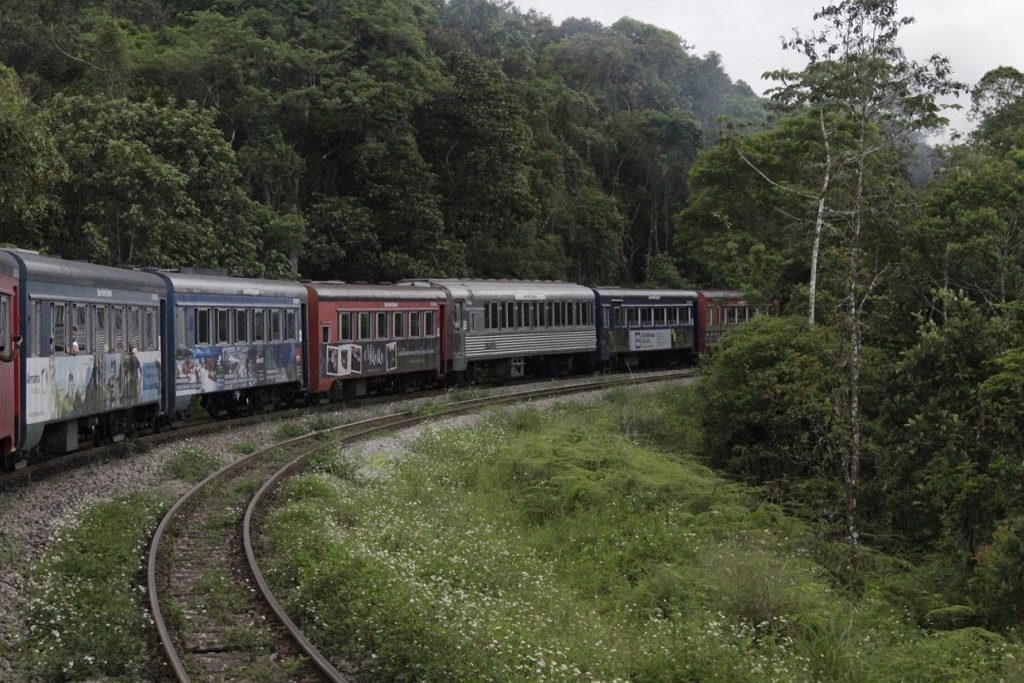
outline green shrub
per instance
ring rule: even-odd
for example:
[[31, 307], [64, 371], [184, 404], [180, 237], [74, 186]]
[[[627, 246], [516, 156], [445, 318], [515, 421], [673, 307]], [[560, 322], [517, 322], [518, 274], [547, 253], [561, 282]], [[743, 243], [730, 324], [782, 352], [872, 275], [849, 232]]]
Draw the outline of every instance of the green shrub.
[[19, 660], [30, 680], [92, 680], [109, 677], [130, 680], [154, 680], [158, 674], [158, 665], [150, 659], [152, 635], [145, 592], [144, 566], [149, 539], [167, 504], [166, 500], [156, 497], [133, 495], [121, 500], [97, 505], [87, 510], [73, 527], [59, 533], [56, 543], [39, 564], [31, 588], [30, 615], [31, 631], [22, 646]]
[[180, 455], [167, 463], [164, 468], [166, 474], [174, 478], [197, 484], [219, 468], [221, 464], [216, 456], [187, 447]]

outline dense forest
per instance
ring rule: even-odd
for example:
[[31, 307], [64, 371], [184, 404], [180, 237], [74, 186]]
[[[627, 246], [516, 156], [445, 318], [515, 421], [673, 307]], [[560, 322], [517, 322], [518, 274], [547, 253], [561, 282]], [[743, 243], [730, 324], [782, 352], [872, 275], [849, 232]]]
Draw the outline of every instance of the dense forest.
[[0, 6], [0, 79], [4, 144], [0, 241], [100, 263], [164, 266], [205, 265], [242, 273], [376, 281], [428, 274], [567, 279], [590, 282], [643, 281], [655, 268], [670, 266], [675, 217], [686, 204], [686, 176], [721, 116], [761, 121], [765, 108], [747, 85], [731, 83], [715, 54], [694, 57], [676, 34], [626, 18], [608, 28], [585, 19], [562, 23], [482, 0], [384, 0], [344, 2], [293, 0], [159, 2], [17, 0]]
[[[915, 588], [901, 598], [925, 628], [1015, 629], [1024, 613], [1024, 73], [998, 64], [977, 84], [959, 84], [945, 58], [912, 63], [898, 47], [902, 19], [894, 1], [843, 0], [807, 18], [811, 27], [784, 45], [808, 58], [803, 70], [773, 72], [779, 86], [765, 101], [725, 75], [717, 55], [695, 56], [679, 35], [626, 18], [609, 27], [581, 18], [562, 23], [486, 0], [196, 0], [172, 5], [157, 0], [10, 0], [0, 13], [0, 242], [101, 263], [162, 266], [203, 265], [244, 274], [380, 281], [424, 274], [566, 279], [587, 283], [734, 286], [774, 313], [735, 333], [708, 365], [703, 415], [709, 463], [759, 486], [850, 546], [835, 574], [854, 590], [878, 549], [906, 560]], [[952, 146], [931, 150], [924, 135], [942, 122], [941, 96], [969, 90], [976, 130]]]

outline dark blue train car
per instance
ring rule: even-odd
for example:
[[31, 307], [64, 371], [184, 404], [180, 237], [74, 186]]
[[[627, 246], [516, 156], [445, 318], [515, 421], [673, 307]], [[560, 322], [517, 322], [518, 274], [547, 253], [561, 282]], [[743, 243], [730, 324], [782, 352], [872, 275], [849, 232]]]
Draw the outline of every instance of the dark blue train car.
[[163, 414], [162, 393], [160, 319], [166, 303], [166, 285], [155, 274], [61, 259], [19, 250], [7, 250], [7, 254], [17, 262], [19, 275], [17, 314], [23, 339], [19, 371], [19, 450], [28, 454], [40, 446], [51, 452], [68, 452], [77, 448], [81, 439], [118, 440], [139, 426], [152, 424]]
[[695, 291], [680, 290], [628, 289], [616, 287], [596, 288], [598, 359], [601, 364], [634, 367], [649, 365], [670, 365], [685, 361], [695, 352], [695, 303], [698, 297]]
[[304, 367], [307, 291], [301, 284], [283, 281], [251, 279], [184, 271], [158, 273], [167, 281], [169, 314], [166, 318], [164, 361], [173, 371], [173, 381], [168, 380], [167, 402], [175, 414], [183, 413], [197, 396], [210, 415], [261, 410], [302, 397], [307, 384]]

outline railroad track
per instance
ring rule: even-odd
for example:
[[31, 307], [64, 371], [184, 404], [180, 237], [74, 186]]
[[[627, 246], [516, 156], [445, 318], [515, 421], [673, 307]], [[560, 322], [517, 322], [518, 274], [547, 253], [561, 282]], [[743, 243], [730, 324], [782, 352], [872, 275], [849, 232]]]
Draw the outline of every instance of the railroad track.
[[333, 446], [369, 436], [375, 432], [408, 426], [427, 420], [501, 404], [693, 376], [692, 369], [656, 375], [608, 379], [598, 378], [583, 384], [550, 387], [451, 403], [425, 416], [402, 412], [313, 432], [265, 447], [217, 471], [188, 492], [170, 509], [155, 532], [149, 551], [147, 587], [151, 611], [168, 665], [176, 680], [250, 680], [254, 679], [351, 681], [352, 669], [345, 661], [330, 661], [321, 654], [283, 610], [262, 576], [253, 548], [252, 529], [258, 507], [284, 478], [299, 468], [309, 456], [329, 444]]

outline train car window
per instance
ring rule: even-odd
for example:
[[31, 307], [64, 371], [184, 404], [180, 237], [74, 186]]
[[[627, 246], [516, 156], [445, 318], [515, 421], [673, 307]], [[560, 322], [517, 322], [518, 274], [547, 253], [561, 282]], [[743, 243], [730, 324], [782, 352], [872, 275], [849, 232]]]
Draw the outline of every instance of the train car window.
[[331, 344], [331, 325], [322, 325], [321, 342], [325, 344]]
[[[175, 314], [175, 321], [176, 329], [175, 340], [176, 348], [185, 348], [189, 346], [187, 339], [187, 324], [186, 309], [182, 307], [176, 307]], [[98, 333], [99, 322], [99, 318], [97, 317], [97, 346], [99, 345]], [[97, 309], [97, 316], [99, 311]]]
[[608, 305], [602, 305], [602, 324], [605, 329], [611, 328], [611, 307]]
[[434, 322], [434, 313], [431, 311], [427, 311], [423, 313], [424, 325], [424, 337], [436, 337], [436, 332]]
[[359, 312], [357, 315], [358, 324], [357, 335], [357, 340], [365, 340], [370, 339], [370, 317], [369, 312]]
[[209, 309], [201, 308], [196, 310], [196, 330], [197, 338], [196, 340], [198, 345], [211, 344], [211, 338], [210, 313]]
[[72, 324], [72, 331], [74, 338], [78, 343], [78, 353], [89, 353], [88, 349], [92, 348], [91, 343], [91, 332], [89, 322], [89, 307], [84, 304], [72, 304], [72, 312], [71, 316]]
[[540, 303], [538, 306], [538, 318], [537, 325], [542, 328], [547, 326], [549, 317], [550, 304], [546, 303]]
[[157, 309], [153, 307], [147, 307], [143, 309], [144, 321], [144, 330], [143, 349], [147, 351], [159, 350], [159, 336], [156, 323], [157, 317]]
[[666, 323], [666, 309], [662, 307], [658, 307], [654, 309], [654, 325], [659, 326], [657, 325], [664, 326]]
[[96, 353], [105, 353], [109, 351], [107, 322], [108, 318], [107, 312], [108, 310], [106, 306], [99, 305], [94, 308], [94, 335], [95, 339], [94, 346]]
[[340, 341], [352, 341], [352, 336], [351, 313], [347, 312], [339, 312], [339, 337]]
[[50, 353], [65, 353], [66, 347], [66, 306], [62, 303], [50, 303], [50, 318], [51, 322], [50, 333]]
[[492, 306], [496, 305], [493, 303], [484, 303], [484, 326], [485, 330], [492, 329], [492, 320], [494, 320], [494, 316], [492, 314]]
[[142, 340], [142, 321], [141, 310], [137, 307], [130, 307], [129, 310], [128, 322], [129, 326], [128, 332], [129, 346], [129, 350], [137, 351], [141, 348]]
[[279, 342], [283, 340], [282, 313], [281, 309], [272, 309], [269, 311], [270, 323], [270, 330], [268, 338], [268, 341]]
[[216, 309], [215, 313], [216, 319], [216, 344], [222, 344], [230, 343], [230, 312], [226, 309]]
[[286, 338], [290, 341], [298, 341], [299, 339], [297, 324], [297, 313], [293, 308], [285, 311], [286, 331]]
[[32, 348], [31, 352], [33, 356], [37, 356], [41, 355], [42, 325], [42, 303], [34, 300], [33, 305], [33, 312], [31, 324], [32, 334]]
[[266, 321], [267, 317], [265, 309], [253, 309], [252, 328], [252, 337], [254, 342], [263, 342], [267, 340], [266, 327]]
[[470, 324], [469, 329], [472, 331], [478, 331], [478, 314], [475, 310], [470, 313]]
[[247, 309], [235, 309], [234, 314], [235, 321], [234, 328], [234, 341], [243, 343], [249, 341], [249, 315], [250, 311]]
[[389, 338], [387, 327], [387, 316], [386, 312], [377, 312], [375, 316], [376, 320], [375, 331], [375, 338], [381, 340]]
[[125, 319], [126, 315], [124, 306], [113, 306], [112, 309], [112, 351], [124, 351], [126, 342], [126, 324]]
[[413, 311], [409, 313], [410, 329], [409, 333], [412, 338], [420, 337], [420, 318], [418, 312]]
[[5, 294], [0, 296], [0, 344], [6, 351], [7, 345], [11, 343], [10, 336], [10, 297]]
[[0, 295], [0, 346], [7, 350], [7, 346], [11, 343], [11, 337], [10, 333], [11, 325], [10, 316], [11, 308], [9, 295]]
[[395, 339], [400, 339], [404, 337], [404, 331], [403, 312], [394, 312], [392, 318], [392, 332]]
[[640, 309], [636, 307], [631, 307], [626, 309], [627, 311], [627, 321], [628, 327], [640, 327]]

